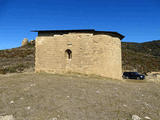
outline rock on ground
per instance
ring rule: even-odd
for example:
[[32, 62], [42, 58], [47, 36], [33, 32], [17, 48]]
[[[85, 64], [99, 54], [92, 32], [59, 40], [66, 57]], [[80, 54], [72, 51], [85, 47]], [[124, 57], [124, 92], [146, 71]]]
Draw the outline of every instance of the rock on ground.
[[140, 117], [136, 115], [132, 115], [132, 120], [141, 120], [141, 118]]
[[14, 115], [8, 115], [4, 116], [0, 116], [0, 120], [15, 120], [13, 116]]

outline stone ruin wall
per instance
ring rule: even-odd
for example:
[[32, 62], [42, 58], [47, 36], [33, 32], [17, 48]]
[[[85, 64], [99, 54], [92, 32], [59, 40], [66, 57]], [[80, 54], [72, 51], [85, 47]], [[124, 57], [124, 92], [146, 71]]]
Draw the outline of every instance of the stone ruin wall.
[[22, 47], [30, 44], [31, 45], [35, 45], [35, 40], [30, 40], [30, 41], [26, 38], [24, 38], [21, 44]]
[[[122, 75], [121, 51], [121, 42], [119, 38], [110, 36], [108, 35], [93, 35], [93, 33], [68, 33], [70, 34], [57, 35], [47, 36], [49, 35], [39, 34], [39, 35], [36, 39], [36, 49], [35, 68], [36, 72], [41, 72], [41, 71], [45, 72], [54, 73], [64, 73], [71, 72], [75, 73], [92, 74], [118, 79], [121, 79]], [[72, 59], [68, 59], [66, 54], [65, 51], [69, 48], [72, 52]]]

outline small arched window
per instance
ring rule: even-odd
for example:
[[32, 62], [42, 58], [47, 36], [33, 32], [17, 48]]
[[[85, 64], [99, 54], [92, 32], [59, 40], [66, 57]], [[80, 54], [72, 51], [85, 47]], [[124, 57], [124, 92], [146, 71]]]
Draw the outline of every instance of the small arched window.
[[72, 59], [72, 51], [69, 49], [68, 48], [65, 52], [67, 59]]

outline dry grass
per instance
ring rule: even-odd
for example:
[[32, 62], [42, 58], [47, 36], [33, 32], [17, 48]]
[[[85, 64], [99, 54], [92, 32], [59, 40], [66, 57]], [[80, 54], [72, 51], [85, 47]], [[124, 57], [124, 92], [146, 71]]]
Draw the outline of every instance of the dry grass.
[[72, 75], [68, 76], [62, 75], [55, 75], [43, 73], [39, 74], [30, 73], [28, 74], [0, 75], [0, 114], [4, 115], [11, 114], [18, 120], [51, 120], [51, 118], [56, 118], [59, 120], [130, 120], [132, 115], [135, 114], [143, 118], [148, 115], [153, 120], [159, 120], [160, 116], [160, 86], [159, 84], [144, 82], [139, 83], [137, 82], [126, 82], [104, 78], [94, 77], [89, 77], [80, 75], [76, 76]]
[[34, 57], [35, 49], [34, 45], [29, 45], [27, 46], [16, 48], [5, 50], [0, 50], [0, 74], [12, 73], [21, 72], [25, 71], [25, 69], [32, 68], [34, 68]]

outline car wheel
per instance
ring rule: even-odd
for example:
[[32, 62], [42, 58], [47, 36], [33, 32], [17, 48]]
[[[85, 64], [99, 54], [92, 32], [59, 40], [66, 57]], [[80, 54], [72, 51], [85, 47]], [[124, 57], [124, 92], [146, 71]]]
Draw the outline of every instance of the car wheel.
[[127, 78], [123, 75], [122, 78], [125, 79]]
[[129, 79], [128, 75], [127, 77], [126, 75], [126, 79]]
[[137, 80], [140, 80], [140, 77], [137, 77]]

